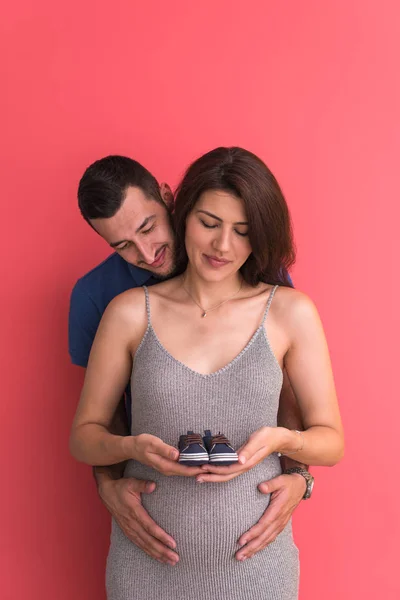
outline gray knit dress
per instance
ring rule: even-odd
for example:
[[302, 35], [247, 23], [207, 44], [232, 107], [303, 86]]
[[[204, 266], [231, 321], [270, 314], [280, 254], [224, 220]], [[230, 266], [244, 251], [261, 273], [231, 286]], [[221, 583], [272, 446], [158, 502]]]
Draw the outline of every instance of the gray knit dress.
[[[298, 596], [298, 551], [293, 541], [290, 522], [273, 543], [243, 563], [234, 558], [239, 538], [259, 520], [269, 503], [269, 496], [260, 493], [256, 485], [281, 473], [279, 457], [273, 454], [249, 471], [228, 482], [199, 484], [192, 478], [164, 476], [149, 467], [132, 460], [126, 467], [125, 476], [156, 481], [157, 487], [152, 494], [142, 496], [143, 505], [155, 521], [175, 539], [180, 560], [175, 567], [157, 562], [128, 540], [114, 520], [112, 524], [111, 543], [107, 563], [106, 583], [108, 600], [296, 600]], [[201, 433], [206, 429], [223, 432], [235, 448], [239, 448], [255, 430], [263, 426], [276, 426], [279, 400], [282, 383], [282, 372], [272, 351], [265, 332], [264, 323], [276, 288], [270, 293], [263, 321], [245, 348], [228, 365], [209, 375], [200, 374], [172, 357], [162, 345], [151, 325], [149, 295], [145, 287], [148, 320], [147, 330], [135, 355], [131, 379], [132, 391], [132, 435], [147, 433], [157, 436], [169, 445], [176, 446], [180, 435], [189, 429]]]

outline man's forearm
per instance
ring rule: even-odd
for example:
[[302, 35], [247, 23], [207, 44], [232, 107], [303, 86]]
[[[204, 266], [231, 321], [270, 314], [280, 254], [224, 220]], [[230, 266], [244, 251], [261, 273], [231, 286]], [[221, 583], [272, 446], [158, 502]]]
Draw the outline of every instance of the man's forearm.
[[120, 463], [108, 466], [97, 466], [93, 467], [93, 475], [95, 479], [96, 483], [98, 487], [105, 482], [122, 478], [124, 473], [126, 462]]
[[[278, 426], [285, 427], [292, 430], [304, 430], [300, 409], [293, 391], [288, 377], [285, 370], [283, 373], [283, 384], [280, 399], [278, 415]], [[295, 460], [288, 456], [281, 456], [281, 462], [282, 470], [284, 471], [290, 468], [301, 466], [307, 470], [308, 466]]]

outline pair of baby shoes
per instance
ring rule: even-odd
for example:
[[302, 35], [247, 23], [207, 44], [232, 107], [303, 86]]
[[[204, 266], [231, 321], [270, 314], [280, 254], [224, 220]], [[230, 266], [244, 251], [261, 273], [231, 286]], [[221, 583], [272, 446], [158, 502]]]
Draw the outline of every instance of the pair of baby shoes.
[[178, 447], [180, 453], [179, 462], [188, 466], [197, 466], [205, 464], [222, 465], [230, 465], [238, 462], [238, 455], [227, 438], [222, 434], [212, 435], [211, 430], [205, 430], [203, 438], [200, 434], [189, 431], [180, 437]]

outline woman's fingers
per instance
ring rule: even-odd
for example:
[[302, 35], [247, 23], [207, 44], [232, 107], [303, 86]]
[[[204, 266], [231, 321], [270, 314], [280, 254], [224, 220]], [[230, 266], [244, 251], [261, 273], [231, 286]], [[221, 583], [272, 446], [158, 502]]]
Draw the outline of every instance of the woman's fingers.
[[231, 480], [238, 476], [243, 472], [241, 471], [233, 473], [232, 473], [228, 475], [223, 475], [203, 473], [195, 478], [198, 483], [211, 482], [223, 482]]
[[256, 435], [250, 437], [248, 441], [238, 452], [238, 459], [240, 464], [245, 464], [255, 457], [260, 455], [264, 455], [267, 450], [264, 437], [260, 435]]
[[149, 452], [156, 454], [161, 457], [170, 460], [177, 461], [179, 458], [179, 453], [178, 449], [165, 443], [159, 438], [154, 438], [148, 448]]
[[240, 463], [236, 463], [228, 466], [217, 466], [210, 464], [202, 465], [201, 470], [205, 473], [211, 473], [221, 475], [228, 475], [236, 473], [240, 473], [243, 472], [243, 467]]
[[175, 475], [179, 476], [194, 477], [202, 472], [201, 467], [190, 467], [186, 465], [182, 465], [174, 461], [169, 460], [159, 456], [160, 455], [153, 455], [151, 460], [148, 464], [164, 475], [171, 476]]

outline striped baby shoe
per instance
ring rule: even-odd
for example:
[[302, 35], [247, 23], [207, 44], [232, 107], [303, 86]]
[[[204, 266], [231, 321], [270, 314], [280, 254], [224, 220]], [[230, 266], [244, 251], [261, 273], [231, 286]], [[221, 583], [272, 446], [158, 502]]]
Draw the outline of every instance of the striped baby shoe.
[[195, 433], [192, 431], [188, 431], [186, 435], [181, 435], [179, 441], [178, 448], [180, 452], [179, 463], [189, 466], [197, 466], [209, 463], [209, 456], [204, 444], [203, 440], [200, 434]]
[[204, 445], [208, 452], [209, 456], [209, 463], [215, 465], [221, 465], [221, 466], [233, 464], [238, 462], [238, 455], [227, 438], [219, 432], [217, 435], [212, 435], [211, 430], [205, 430], [203, 439]]

